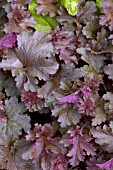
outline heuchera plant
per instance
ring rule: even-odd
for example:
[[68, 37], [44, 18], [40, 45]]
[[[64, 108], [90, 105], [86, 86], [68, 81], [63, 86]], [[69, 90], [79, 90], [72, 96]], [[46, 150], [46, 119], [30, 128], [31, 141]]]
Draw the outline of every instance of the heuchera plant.
[[3, 170], [102, 170], [113, 170], [113, 0], [7, 0], [5, 1], [1, 0], [0, 3], [0, 169]]

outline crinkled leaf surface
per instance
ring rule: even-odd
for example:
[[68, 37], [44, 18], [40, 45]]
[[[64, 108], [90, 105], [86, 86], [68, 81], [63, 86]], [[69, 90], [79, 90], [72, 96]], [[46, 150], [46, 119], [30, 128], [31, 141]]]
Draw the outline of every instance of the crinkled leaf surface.
[[34, 27], [37, 31], [38, 30], [49, 33], [50, 32], [52, 28], [56, 27], [58, 24], [58, 23], [55, 18], [48, 16], [37, 15], [36, 11], [36, 7], [38, 6], [36, 2], [36, 0], [32, 0], [32, 2], [33, 3], [29, 4], [29, 10], [31, 13], [31, 14], [35, 20], [36, 21], [36, 25], [34, 25]]
[[54, 159], [54, 156], [56, 159], [57, 154], [62, 154], [63, 152], [63, 148], [62, 148], [60, 143], [59, 142], [59, 138], [52, 138], [53, 134], [53, 127], [49, 124], [44, 124], [44, 126], [43, 126], [36, 124], [35, 123], [35, 127], [33, 131], [29, 131], [27, 137], [26, 135], [27, 140], [31, 140], [34, 141], [33, 145], [25, 152], [22, 154], [22, 158], [26, 160], [31, 159], [33, 160], [33, 162], [37, 168], [38, 169], [46, 170], [50, 170], [51, 168], [51, 159]]
[[107, 92], [107, 93], [103, 95], [103, 99], [107, 102], [104, 104], [104, 107], [107, 111], [108, 112], [112, 113], [113, 109], [113, 94], [111, 92]]
[[110, 128], [106, 125], [105, 126], [104, 124], [103, 129], [101, 127], [97, 127], [95, 130], [95, 128], [91, 129], [91, 133], [95, 139], [95, 142], [100, 145], [101, 148], [109, 153], [111, 153], [113, 150], [113, 142], [112, 144], [113, 138], [113, 133], [112, 133]]
[[103, 0], [101, 3], [101, 5], [103, 9], [105, 15], [101, 16], [100, 24], [103, 25], [104, 25], [108, 26], [111, 31], [113, 30], [113, 20], [112, 16], [113, 8], [113, 1], [111, 0]]
[[67, 155], [68, 157], [72, 157], [69, 161], [72, 166], [75, 166], [79, 164], [79, 162], [84, 160], [84, 156], [86, 151], [87, 155], [92, 155], [93, 157], [96, 153], [95, 152], [96, 148], [94, 148], [94, 146], [90, 143], [88, 143], [87, 138], [83, 135], [80, 133], [79, 132], [76, 128], [75, 130], [68, 130], [68, 132], [70, 135], [71, 136], [67, 141], [72, 144], [71, 150], [69, 151]]
[[[86, 170], [94, 170], [107, 169], [112, 170], [113, 148], [113, 76], [113, 32], [113, 0], [39, 0], [0, 0], [0, 37], [4, 38], [0, 40], [0, 69], [1, 67], [0, 76], [0, 169], [15, 170]], [[8, 36], [13, 34], [17, 35], [17, 41], [13, 39]], [[36, 29], [46, 32], [36, 31]], [[27, 137], [24, 136], [27, 131]]]
[[106, 66], [104, 70], [105, 74], [107, 74], [109, 79], [112, 79], [113, 81], [112, 69], [113, 71], [113, 64], [108, 64], [108, 66]]
[[3, 135], [12, 135], [14, 139], [18, 137], [18, 135], [21, 135], [22, 133], [22, 128], [25, 132], [28, 131], [30, 128], [31, 127], [29, 121], [30, 123], [30, 117], [28, 115], [24, 114], [23, 114], [26, 110], [26, 109], [23, 103], [18, 103], [18, 101], [16, 97], [11, 97], [10, 99], [5, 101], [5, 108], [3, 112], [3, 118], [1, 119], [0, 134]]
[[108, 161], [102, 164], [96, 164], [97, 166], [103, 169], [110, 170], [112, 170], [113, 166], [113, 158]]
[[61, 73], [60, 74], [62, 75], [60, 75], [62, 79], [68, 80], [71, 81], [75, 81], [79, 79], [79, 78], [84, 76], [83, 70], [82, 72], [81, 69], [77, 68], [74, 67], [76, 66], [72, 63], [69, 63], [65, 65], [62, 65]]
[[49, 15], [51, 17], [55, 17], [56, 16], [60, 5], [59, 4], [58, 0], [50, 0], [52, 1], [45, 0], [39, 1], [41, 0], [37, 0], [37, 5], [38, 3], [36, 10], [37, 10], [37, 14], [45, 16], [45, 15]]
[[20, 92], [16, 86], [16, 84], [14, 80], [9, 73], [10, 72], [2, 72], [1, 70], [0, 75], [0, 90], [1, 92], [4, 88], [5, 89], [6, 95], [9, 96], [19, 96], [20, 94]]
[[78, 48], [77, 51], [78, 53], [82, 55], [81, 58], [83, 60], [88, 64], [89, 64], [89, 67], [93, 70], [91, 71], [95, 73], [98, 72], [96, 73], [100, 72], [104, 64], [104, 57], [102, 56], [97, 56], [93, 54], [91, 54], [91, 53], [86, 51], [85, 48], [81, 47], [82, 48]]
[[79, 121], [81, 117], [81, 115], [78, 111], [77, 108], [72, 106], [73, 105], [68, 104], [64, 104], [62, 105], [56, 105], [52, 111], [52, 115], [56, 117], [57, 116], [59, 116], [58, 121], [59, 122], [60, 122], [61, 127], [65, 127], [69, 126], [73, 124], [76, 125]]
[[94, 38], [95, 37], [95, 33], [98, 31], [99, 27], [99, 19], [95, 17], [94, 18], [91, 22], [87, 22], [85, 28], [84, 26], [82, 31], [84, 36], [85, 34], [86, 38], [91, 39], [89, 38]]
[[35, 33], [33, 34], [29, 32], [23, 32], [17, 37], [18, 43], [18, 48], [13, 51], [9, 51], [9, 53], [7, 57], [7, 60], [2, 60], [2, 63], [0, 63], [0, 67], [1, 67], [4, 69], [8, 69], [12, 71], [13, 76], [17, 76], [16, 78], [17, 84], [19, 88], [26, 82], [24, 82], [25, 76], [29, 82], [35, 87], [36, 85], [36, 81], [35, 77], [38, 77], [40, 81], [41, 80], [47, 80], [50, 76], [51, 75], [56, 73], [58, 69], [59, 65], [56, 61], [54, 56], [52, 56], [53, 51], [53, 47], [51, 41], [50, 43], [51, 36], [46, 33], [41, 32], [39, 31], [35, 31]]
[[80, 5], [78, 9], [77, 16], [80, 23], [82, 22], [86, 24], [86, 23], [91, 21], [91, 20], [94, 18], [90, 16], [93, 16], [97, 9], [96, 10], [96, 5], [94, 1], [87, 1], [84, 5]]
[[3, 169], [18, 170], [18, 169], [27, 170], [35, 170], [34, 166], [32, 165], [33, 164], [22, 159], [21, 154], [23, 153], [20, 151], [23, 151], [27, 149], [25, 148], [29, 146], [29, 142], [25, 141], [25, 139], [21, 138], [21, 140], [19, 140], [13, 141], [11, 135], [10, 137], [6, 136], [5, 136], [1, 138], [0, 139], [0, 168]]
[[8, 34], [7, 34], [0, 39], [0, 50], [4, 49], [5, 48], [12, 48], [14, 45], [16, 41], [17, 37], [16, 33], [10, 33]]
[[92, 119], [92, 125], [95, 126], [102, 124], [101, 123], [106, 121], [107, 117], [106, 113], [103, 106], [104, 105], [102, 102], [102, 104], [96, 107], [95, 112], [95, 118]]
[[[51, 37], [51, 35], [39, 31], [35, 31], [35, 33], [33, 34], [28, 33], [24, 32], [22, 34], [17, 37], [18, 41], [18, 48], [16, 51], [17, 58], [18, 58], [23, 65], [27, 67], [28, 64], [29, 69], [28, 71], [31, 76], [36, 76], [41, 80], [45, 80], [50, 76], [47, 74], [55, 74], [58, 68], [58, 64], [55, 60], [55, 57], [51, 55], [53, 52], [53, 47], [51, 41], [50, 43]], [[29, 41], [29, 46], [28, 44]], [[25, 52], [26, 54], [23, 53]], [[21, 52], [21, 56], [20, 54]], [[24, 51], [25, 50], [27, 51]]]

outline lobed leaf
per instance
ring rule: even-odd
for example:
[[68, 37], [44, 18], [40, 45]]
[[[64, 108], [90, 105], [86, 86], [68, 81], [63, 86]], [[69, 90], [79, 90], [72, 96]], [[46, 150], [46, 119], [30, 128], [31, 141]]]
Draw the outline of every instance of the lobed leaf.
[[97, 129], [93, 128], [91, 130], [91, 134], [92, 134], [95, 139], [96, 137], [95, 142], [100, 145], [101, 148], [109, 153], [111, 153], [113, 150], [113, 146], [112, 142], [113, 138], [113, 135], [110, 129], [106, 124], [105, 126], [104, 124], [103, 129], [100, 127], [95, 128]]
[[14, 140], [15, 139], [19, 137], [18, 136], [22, 134], [22, 130], [26, 131], [25, 132], [29, 130], [31, 126], [30, 123], [30, 117], [28, 115], [24, 114], [23, 114], [26, 110], [26, 109], [23, 103], [18, 103], [18, 101], [16, 97], [11, 97], [10, 99], [5, 101], [5, 108], [2, 114], [1, 113], [2, 120], [1, 118], [0, 122], [1, 120], [0, 133], [3, 137], [3, 135], [8, 135], [8, 136], [12, 135]]
[[54, 29], [58, 24], [58, 23], [55, 18], [48, 16], [38, 15], [36, 11], [36, 8], [39, 8], [36, 2], [36, 0], [32, 0], [32, 2], [33, 3], [29, 4], [29, 10], [31, 13], [31, 14], [36, 22], [36, 24], [34, 26], [35, 29], [38, 30], [49, 33], [53, 27]]

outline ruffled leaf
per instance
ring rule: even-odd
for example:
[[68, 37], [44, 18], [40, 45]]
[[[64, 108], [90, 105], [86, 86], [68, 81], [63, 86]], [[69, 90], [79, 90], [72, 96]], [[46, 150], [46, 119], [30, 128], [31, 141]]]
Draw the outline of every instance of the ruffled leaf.
[[107, 93], [103, 95], [103, 98], [106, 102], [104, 106], [105, 110], [111, 113], [113, 112], [113, 94], [111, 92], [107, 92]]
[[[104, 57], [103, 56], [99, 56], [97, 57], [96, 55], [92, 54], [91, 53], [86, 51], [85, 48], [81, 47], [82, 48], [78, 48], [77, 51], [78, 53], [82, 55], [81, 58], [83, 60], [87, 63], [94, 74], [99, 74], [97, 73], [102, 71], [101, 70], [104, 64]], [[84, 70], [84, 67], [81, 69]]]
[[108, 26], [111, 31], [113, 30], [113, 20], [112, 16], [113, 10], [113, 1], [111, 0], [103, 0], [101, 3], [101, 5], [103, 9], [105, 15], [101, 16], [100, 24], [103, 25], [104, 25]]
[[86, 24], [87, 22], [91, 22], [93, 18], [92, 15], [93, 17], [95, 13], [97, 9], [96, 10], [96, 5], [94, 1], [87, 1], [86, 4], [85, 2], [83, 6], [83, 2], [82, 4], [81, 2], [78, 8], [77, 17], [79, 22], [82, 23], [82, 22]]
[[105, 66], [104, 72], [106, 73], [104, 74], [107, 74], [109, 79], [112, 79], [113, 81], [113, 76], [112, 72], [113, 68], [113, 64], [108, 64], [108, 66]]
[[37, 5], [38, 3], [36, 10], [37, 10], [37, 14], [39, 15], [43, 15], [44, 16], [48, 14], [51, 16], [49, 17], [55, 17], [57, 13], [59, 7], [58, 0], [50, 0], [52, 1], [44, 0], [39, 1], [41, 0], [37, 0]]
[[17, 37], [18, 36], [14, 33], [10, 33], [4, 36], [0, 39], [0, 50], [3, 50], [4, 48], [9, 49], [7, 48], [12, 48], [14, 45], [16, 41]]
[[58, 24], [58, 23], [55, 18], [48, 16], [37, 15], [36, 8], [40, 8], [39, 7], [36, 2], [36, 0], [32, 0], [32, 2], [33, 3], [29, 4], [29, 10], [31, 13], [31, 14], [36, 22], [36, 24], [34, 26], [35, 29], [38, 30], [49, 33], [53, 27], [54, 29]]
[[13, 141], [11, 135], [10, 137], [6, 136], [5, 136], [1, 138], [0, 139], [0, 168], [3, 169], [18, 170], [16, 169], [27, 170], [35, 170], [33, 165], [31, 165], [33, 164], [22, 159], [21, 155], [22, 153], [22, 151], [26, 150], [26, 147], [28, 147], [30, 143], [26, 141], [24, 140], [26, 139], [21, 138], [21, 140], [19, 140]]
[[68, 130], [67, 134], [68, 133], [70, 134], [70, 138], [69, 138], [66, 140], [65, 140], [64, 144], [66, 141], [69, 145], [69, 142], [72, 146], [71, 149], [68, 153], [67, 156], [70, 157], [71, 157], [69, 161], [69, 162], [73, 167], [78, 165], [81, 160], [82, 162], [85, 158], [84, 156], [86, 151], [87, 155], [92, 155], [93, 157], [96, 153], [95, 152], [96, 148], [94, 148], [94, 147], [91, 143], [90, 144], [88, 140], [90, 140], [86, 136], [82, 134], [78, 128], [73, 130], [72, 129]]
[[58, 121], [59, 122], [60, 122], [61, 127], [65, 127], [69, 126], [73, 124], [76, 125], [78, 123], [79, 123], [81, 116], [82, 115], [78, 112], [77, 108], [72, 106], [73, 105], [68, 104], [65, 104], [61, 105], [56, 105], [52, 111], [52, 115], [56, 117], [57, 116], [59, 116]]
[[75, 52], [76, 54], [76, 41], [77, 41], [73, 31], [69, 31], [68, 29], [66, 30], [65, 28], [61, 29], [57, 27], [58, 28], [55, 28], [52, 32], [52, 42], [56, 52], [57, 53], [59, 54], [59, 59], [64, 61], [66, 64], [70, 62], [73, 62], [78, 63], [77, 58]]
[[108, 161], [102, 164], [96, 164], [97, 166], [103, 169], [110, 170], [112, 170], [113, 166], [113, 158]]
[[83, 35], [85, 35], [87, 39], [91, 38], [95, 38], [95, 33], [98, 31], [99, 27], [99, 19], [95, 17], [94, 18], [91, 22], [87, 22], [85, 27], [83, 27], [83, 31], [82, 29]]
[[95, 139], [96, 137], [95, 141], [98, 145], [99, 144], [101, 148], [109, 153], [112, 153], [113, 151], [113, 142], [112, 144], [113, 138], [113, 133], [112, 133], [110, 128], [106, 125], [105, 126], [104, 124], [103, 129], [101, 127], [97, 127], [95, 130], [95, 128], [91, 129], [91, 134], [92, 134]]
[[16, 84], [14, 80], [9, 74], [9, 72], [4, 73], [6, 72], [0, 72], [0, 90], [1, 92], [4, 88], [5, 90], [5, 92], [8, 97], [13, 96], [11, 97], [15, 96], [19, 96], [20, 94], [20, 92], [16, 86]]
[[[0, 63], [0, 67], [6, 70], [11, 70], [14, 77], [15, 76], [16, 76], [17, 86], [20, 90], [21, 89], [25, 82], [25, 79], [27, 79], [31, 85], [31, 89], [27, 89], [32, 91], [36, 88], [37, 81], [36, 77], [38, 77], [40, 81], [41, 79], [46, 80], [51, 76], [49, 75], [55, 74], [59, 66], [55, 59], [55, 57], [51, 55], [53, 51], [53, 47], [50, 41], [51, 37], [51, 36], [45, 33], [39, 31], [35, 31], [35, 33], [33, 34], [29, 32], [22, 32], [22, 34], [18, 35], [17, 39], [18, 41], [18, 48], [13, 51], [10, 51], [10, 52], [7, 57], [7, 60], [2, 60], [2, 63]], [[24, 87], [26, 91], [26, 87], [24, 85]], [[33, 89], [32, 87], [33, 85], [34, 87]]]
[[4, 27], [5, 32], [17, 32], [17, 33], [22, 31], [26, 31], [27, 27], [29, 27], [31, 23], [30, 24], [30, 20], [27, 24], [25, 21], [29, 19], [30, 19], [30, 13], [27, 9], [27, 6], [29, 2], [27, 1], [21, 2], [23, 1], [10, 1], [10, 3], [6, 3], [6, 5], [4, 5], [5, 10], [7, 13], [8, 21], [5, 25], [5, 29]]
[[51, 160], [55, 158], [59, 155], [57, 154], [63, 154], [63, 149], [61, 145], [60, 143], [59, 145], [59, 138], [55, 138], [53, 139], [52, 137], [54, 133], [53, 131], [53, 127], [49, 124], [46, 124], [43, 126], [36, 124], [35, 123], [35, 127], [33, 131], [29, 131], [27, 136], [27, 140], [35, 140], [34, 144], [25, 152], [22, 155], [23, 159], [27, 160], [32, 158], [33, 162], [38, 169], [46, 170], [50, 170], [51, 168]]
[[22, 130], [26, 131], [25, 132], [29, 130], [31, 126], [29, 122], [30, 122], [30, 117], [25, 114], [23, 114], [26, 110], [24, 104], [22, 103], [18, 103], [18, 101], [16, 97], [13, 97], [8, 100], [5, 100], [5, 110], [4, 108], [2, 115], [1, 113], [2, 119], [0, 121], [1, 121], [0, 132], [1, 135], [5, 135], [5, 134], [14, 136], [13, 137], [13, 139], [15, 139], [20, 135], [22, 134]]
[[44, 108], [44, 103], [42, 99], [37, 96], [38, 94], [35, 92], [27, 91], [23, 90], [22, 93], [21, 97], [21, 101], [25, 104], [27, 109], [31, 112], [42, 110], [43, 106]]
[[103, 103], [102, 103], [96, 107], [94, 112], [95, 118], [92, 119], [92, 125], [95, 126], [102, 124], [101, 123], [106, 121], [107, 117], [106, 113], [103, 106]]

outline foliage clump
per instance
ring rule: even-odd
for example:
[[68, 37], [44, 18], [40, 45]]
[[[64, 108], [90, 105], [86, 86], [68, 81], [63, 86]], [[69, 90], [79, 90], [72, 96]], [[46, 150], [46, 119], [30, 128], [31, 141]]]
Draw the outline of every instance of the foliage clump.
[[113, 1], [111, 0], [45, 0], [1, 0], [0, 7], [0, 169], [11, 170], [93, 170], [113, 170]]

